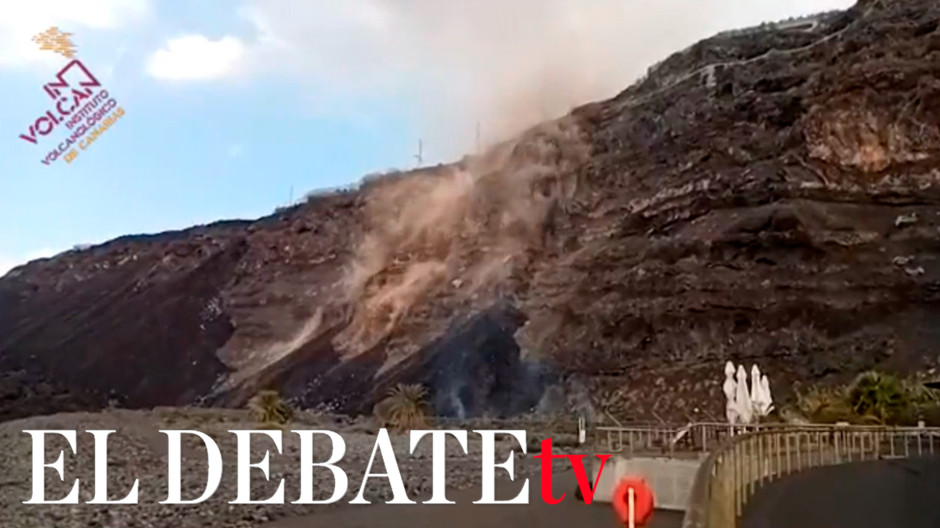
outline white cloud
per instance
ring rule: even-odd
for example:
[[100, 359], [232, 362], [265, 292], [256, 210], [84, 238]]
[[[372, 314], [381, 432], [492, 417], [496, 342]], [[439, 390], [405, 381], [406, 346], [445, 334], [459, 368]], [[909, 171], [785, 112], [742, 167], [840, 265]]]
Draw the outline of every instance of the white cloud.
[[73, 40], [81, 51], [81, 32], [91, 30], [115, 30], [138, 22], [146, 18], [150, 11], [149, 0], [84, 0], [80, 2], [72, 0], [30, 0], [26, 1], [6, 1], [0, 4], [0, 67], [21, 67], [37, 64], [60, 64], [61, 60], [54, 53], [40, 50], [32, 40], [34, 35], [56, 25], [63, 31], [74, 34]]
[[213, 41], [202, 35], [188, 35], [168, 40], [164, 48], [153, 53], [148, 60], [146, 67], [148, 73], [155, 78], [166, 80], [200, 80], [221, 78], [235, 73], [240, 61], [245, 57], [245, 46], [239, 39], [229, 36]]
[[18, 256], [0, 255], [0, 277], [5, 275], [14, 268], [31, 261], [42, 258], [51, 257], [61, 252], [48, 248], [44, 248], [39, 250], [30, 252], [23, 255]]

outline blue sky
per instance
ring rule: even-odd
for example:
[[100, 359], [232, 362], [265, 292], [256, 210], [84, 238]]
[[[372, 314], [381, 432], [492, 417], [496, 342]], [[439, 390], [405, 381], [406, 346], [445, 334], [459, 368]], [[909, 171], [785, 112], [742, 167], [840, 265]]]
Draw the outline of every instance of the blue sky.
[[[36, 0], [0, 6], [0, 132], [0, 275], [15, 264], [87, 243], [99, 243], [121, 235], [183, 228], [220, 219], [259, 217], [312, 189], [350, 184], [369, 172], [413, 166], [417, 140], [424, 139], [426, 163], [447, 161], [475, 148], [474, 130], [480, 122], [485, 142], [500, 139], [540, 120], [564, 113], [574, 105], [615, 94], [657, 60], [716, 31], [851, 5], [847, 0], [485, 0], [472, 3], [433, 0]], [[39, 161], [66, 135], [63, 127], [33, 146], [17, 137], [51, 105], [42, 88], [68, 60], [39, 48], [29, 39], [52, 25], [72, 33], [80, 58], [99, 78], [126, 114], [69, 165], [60, 159], [48, 167]]]

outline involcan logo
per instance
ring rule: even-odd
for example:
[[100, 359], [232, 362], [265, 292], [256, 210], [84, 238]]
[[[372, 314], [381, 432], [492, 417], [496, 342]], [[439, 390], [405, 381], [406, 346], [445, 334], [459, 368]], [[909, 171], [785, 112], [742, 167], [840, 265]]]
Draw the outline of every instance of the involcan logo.
[[63, 125], [69, 133], [39, 161], [48, 166], [62, 157], [69, 164], [92, 144], [119, 119], [124, 115], [124, 110], [102, 85], [93, 73], [76, 56], [76, 49], [70, 38], [71, 34], [53, 27], [32, 38], [41, 48], [61, 55], [70, 61], [56, 75], [55, 80], [44, 85], [43, 90], [51, 100], [51, 107], [33, 121], [18, 138], [37, 147], [45, 138]]

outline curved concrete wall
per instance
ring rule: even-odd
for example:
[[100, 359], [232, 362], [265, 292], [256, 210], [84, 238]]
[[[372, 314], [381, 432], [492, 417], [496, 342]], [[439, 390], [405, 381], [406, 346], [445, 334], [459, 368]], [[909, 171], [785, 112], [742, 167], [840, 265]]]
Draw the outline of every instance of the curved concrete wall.
[[[613, 493], [618, 482], [627, 476], [644, 478], [651, 486], [656, 499], [656, 509], [683, 511], [687, 508], [690, 492], [697, 471], [701, 463], [701, 459], [693, 459], [646, 457], [612, 457], [607, 463], [595, 490], [594, 500], [601, 502], [611, 502]], [[595, 458], [592, 476], [598, 475], [599, 462]]]

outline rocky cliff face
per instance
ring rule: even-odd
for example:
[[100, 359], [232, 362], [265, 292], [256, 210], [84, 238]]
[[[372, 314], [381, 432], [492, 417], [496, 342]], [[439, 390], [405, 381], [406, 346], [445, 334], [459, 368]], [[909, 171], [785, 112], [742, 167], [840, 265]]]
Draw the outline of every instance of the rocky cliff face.
[[783, 395], [792, 383], [841, 378], [873, 366], [901, 370], [931, 369], [938, 364], [940, 265], [940, 7], [926, 0], [874, 0], [803, 23], [719, 35], [664, 60], [642, 81], [612, 99], [580, 108], [564, 119], [538, 126], [517, 139], [461, 163], [375, 179], [355, 191], [320, 196], [256, 222], [227, 222], [161, 235], [130, 237], [27, 265], [0, 280], [0, 417], [118, 402], [130, 406], [202, 402], [236, 406], [260, 388], [274, 385], [307, 405], [327, 404], [348, 411], [364, 411], [396, 380], [422, 381], [433, 388], [439, 413], [515, 412], [535, 404], [546, 386], [563, 382], [599, 394], [622, 390], [618, 412], [627, 418], [703, 418], [721, 416], [720, 373], [724, 360], [757, 361]]

